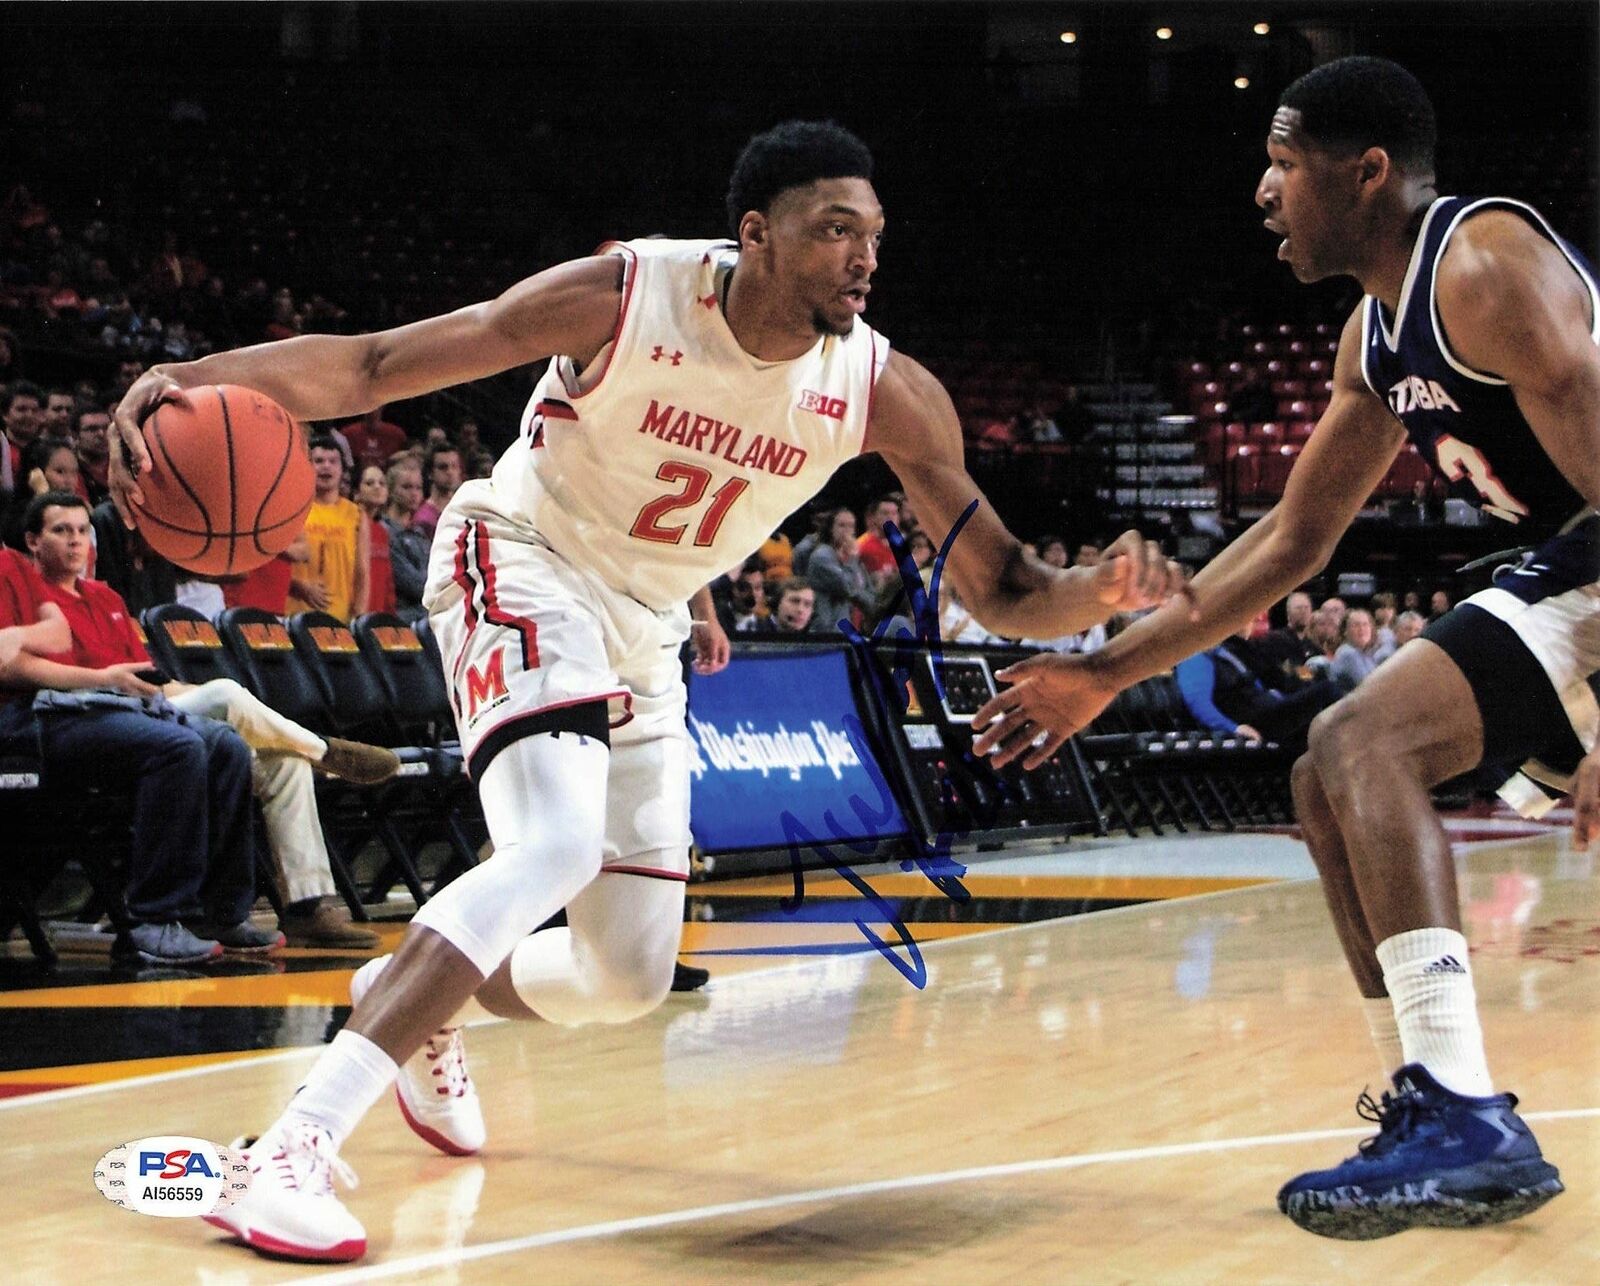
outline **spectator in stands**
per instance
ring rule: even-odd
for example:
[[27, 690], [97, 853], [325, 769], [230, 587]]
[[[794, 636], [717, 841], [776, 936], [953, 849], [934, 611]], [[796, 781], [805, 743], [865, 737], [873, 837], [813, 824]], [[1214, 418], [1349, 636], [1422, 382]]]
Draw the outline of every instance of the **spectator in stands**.
[[1343, 598], [1336, 596], [1330, 596], [1321, 605], [1321, 609], [1331, 611], [1334, 615], [1339, 629], [1342, 633], [1345, 618], [1348, 611], [1348, 605]]
[[479, 425], [475, 419], [467, 416], [458, 425], [453, 439], [464, 461], [470, 460], [487, 450], [481, 440]]
[[1063, 392], [1063, 400], [1056, 410], [1054, 418], [1064, 442], [1075, 445], [1087, 438], [1095, 428], [1093, 413], [1081, 399], [1079, 389], [1069, 385]]
[[[261, 951], [282, 944], [282, 937], [257, 930], [247, 918], [255, 897], [255, 861], [249, 811], [250, 753], [241, 738], [223, 723], [180, 715], [160, 695], [158, 689], [136, 676], [150, 662], [128, 658], [143, 651], [125, 607], [111, 589], [78, 576], [88, 557], [90, 525], [81, 498], [69, 493], [47, 493], [35, 500], [27, 524], [28, 544], [41, 566], [25, 579], [29, 599], [0, 595], [0, 626], [34, 624], [45, 602], [57, 607], [72, 626], [72, 650], [46, 658], [21, 653], [0, 671], [0, 684], [22, 693], [0, 706], [0, 745], [12, 752], [40, 752], [46, 768], [86, 784], [103, 783], [135, 790], [126, 900], [134, 948], [142, 958], [155, 963], [191, 963], [214, 959], [227, 949]], [[180, 922], [203, 904], [215, 936], [201, 938]], [[25, 693], [43, 688], [55, 695], [34, 700]]]
[[978, 445], [986, 448], [1005, 449], [1009, 450], [1015, 447], [1019, 441], [1018, 417], [1014, 415], [1010, 417], [989, 416], [980, 423], [976, 439]]
[[1347, 613], [1343, 626], [1343, 641], [1337, 650], [1329, 670], [1329, 678], [1345, 692], [1353, 691], [1377, 666], [1383, 658], [1379, 653], [1379, 644], [1372, 614], [1362, 609], [1354, 609]]
[[91, 523], [95, 536], [94, 578], [104, 582], [122, 598], [130, 613], [138, 618], [153, 605], [176, 602], [177, 573], [173, 564], [152, 550], [139, 529], [128, 530], [112, 504], [107, 498], [91, 511]]
[[1037, 444], [1058, 444], [1063, 442], [1062, 430], [1054, 417], [1050, 413], [1041, 397], [1035, 397], [1031, 403], [1021, 414], [1019, 426], [1024, 440]]
[[876, 595], [860, 558], [856, 542], [856, 522], [854, 514], [849, 508], [841, 507], [833, 510], [828, 527], [830, 542], [817, 547], [808, 560], [806, 578], [814, 588], [816, 600], [815, 613], [818, 633], [836, 631], [840, 619], [850, 619], [859, 629], [863, 614], [876, 606]]
[[1288, 693], [1280, 689], [1281, 677], [1271, 663], [1258, 655], [1242, 631], [1216, 647], [1187, 658], [1176, 667], [1175, 676], [1187, 709], [1204, 727], [1253, 741], [1268, 740], [1291, 746], [1303, 746], [1308, 727], [1316, 714], [1339, 699], [1341, 692], [1334, 684], [1320, 679]]
[[82, 493], [92, 509], [109, 498], [107, 479], [109, 452], [107, 434], [110, 423], [110, 414], [102, 407], [91, 404], [82, 404], [75, 410], [73, 427]]
[[380, 519], [388, 503], [388, 488], [384, 468], [372, 463], [362, 469], [356, 500], [365, 515], [370, 549], [367, 610], [393, 613], [397, 607], [391, 560], [389, 532]]
[[[374, 946], [377, 935], [342, 924], [337, 909], [318, 911], [318, 904], [334, 891], [311, 779], [311, 764], [356, 782], [377, 783], [392, 777], [400, 765], [392, 751], [337, 739], [324, 739], [274, 712], [232, 679], [218, 679], [198, 686], [169, 681], [159, 688], [160, 696], [190, 720], [226, 724], [248, 745], [250, 781], [261, 806], [282, 892], [287, 900], [285, 929], [317, 940], [317, 945]], [[73, 631], [73, 650], [66, 664], [90, 667], [128, 663], [150, 666], [149, 657], [120, 598], [109, 587], [77, 575], [81, 565], [71, 541], [29, 538], [48, 595], [63, 611]], [[221, 927], [217, 940], [230, 950], [255, 950], [284, 942], [280, 935], [257, 930], [243, 919], [254, 900], [253, 878], [236, 930], [227, 910], [211, 917]], [[61, 505], [69, 493], [49, 493], [30, 508], [30, 527], [85, 526], [75, 509], [63, 515]]]
[[382, 517], [388, 536], [397, 610], [420, 609], [431, 544], [428, 536], [413, 526], [413, 517], [423, 498], [422, 467], [416, 457], [404, 456], [390, 465], [386, 477], [389, 495], [389, 502]]
[[1418, 590], [1413, 589], [1405, 592], [1402, 602], [1403, 611], [1421, 614], [1423, 610], [1422, 597]]
[[1302, 591], [1297, 591], [1290, 594], [1285, 601], [1286, 625], [1282, 629], [1270, 631], [1256, 643], [1259, 653], [1286, 676], [1304, 677], [1307, 672], [1305, 668], [1314, 656], [1320, 655], [1320, 649], [1309, 635], [1314, 613], [1311, 595]]
[[1077, 567], [1094, 567], [1099, 565], [1102, 560], [1102, 550], [1100, 545], [1093, 542], [1081, 542], [1074, 557], [1073, 565]]
[[718, 619], [725, 633], [731, 636], [735, 631], [748, 630], [752, 621], [766, 617], [769, 613], [765, 598], [764, 570], [759, 557], [752, 555], [736, 572], [725, 574], [711, 584], [711, 592]]
[[937, 551], [931, 538], [924, 532], [919, 529], [911, 532], [907, 539], [907, 547], [919, 571], [923, 573], [924, 582], [931, 577]]
[[305, 565], [311, 559], [311, 544], [303, 530], [286, 550], [241, 577], [231, 577], [223, 579], [222, 588], [226, 607], [251, 607], [282, 618], [288, 614], [288, 603], [296, 567]]
[[1372, 614], [1377, 637], [1377, 645], [1381, 656], [1391, 655], [1396, 646], [1393, 626], [1397, 611], [1396, 598], [1394, 594], [1389, 592], [1379, 592], [1372, 597]]
[[1411, 495], [1403, 500], [1392, 502], [1389, 508], [1389, 517], [1397, 526], [1424, 526], [1433, 524], [1442, 518], [1442, 507], [1437, 504], [1427, 481], [1419, 480], [1413, 483]]
[[1325, 606], [1314, 612], [1308, 636], [1316, 652], [1307, 660], [1304, 668], [1314, 678], [1325, 677], [1342, 638], [1342, 619], [1337, 609]]
[[427, 499], [413, 514], [412, 524], [431, 541], [441, 513], [463, 481], [462, 459], [459, 450], [447, 440], [443, 444], [430, 446], [424, 458], [424, 477], [430, 489]]
[[321, 434], [310, 442], [310, 456], [315, 476], [315, 496], [304, 528], [310, 544], [310, 560], [293, 574], [287, 611], [291, 614], [309, 610], [324, 611], [346, 623], [367, 610], [371, 554], [369, 526], [359, 506], [341, 494], [345, 459], [333, 439]]
[[1430, 600], [1429, 621], [1437, 620], [1451, 610], [1452, 606], [1450, 595], [1445, 589], [1440, 588], [1433, 591]]
[[485, 449], [480, 449], [463, 458], [468, 461], [467, 476], [474, 480], [491, 478], [496, 461], [493, 453]]
[[885, 524], [892, 522], [898, 527], [900, 515], [898, 499], [895, 495], [883, 495], [873, 502], [866, 511], [866, 531], [857, 539], [857, 549], [862, 565], [875, 585], [880, 586], [895, 576], [896, 559], [884, 533]]
[[1421, 635], [1427, 623], [1424, 617], [1419, 612], [1407, 611], [1401, 613], [1395, 620], [1395, 650]]
[[798, 576], [806, 576], [811, 556], [818, 547], [828, 541], [834, 509], [824, 506], [819, 506], [811, 511], [812, 530], [794, 546], [792, 562], [793, 573]]
[[766, 581], [773, 584], [780, 584], [794, 576], [793, 565], [794, 547], [786, 534], [780, 529], [773, 532], [757, 551], [757, 557], [761, 560]]
[[17, 380], [0, 393], [0, 422], [3, 426], [4, 441], [0, 445], [0, 491], [7, 493], [26, 490], [25, 477], [21, 472], [21, 454], [24, 448], [40, 435], [43, 395], [36, 385]]
[[47, 393], [41, 416], [41, 436], [60, 438], [71, 438], [73, 417], [76, 408], [76, 396], [71, 389], [55, 387]]
[[383, 419], [384, 407], [378, 406], [361, 419], [342, 426], [343, 435], [350, 447], [358, 470], [370, 465], [386, 466], [392, 456], [405, 449], [408, 439], [404, 429]]
[[1041, 561], [1052, 567], [1064, 569], [1068, 564], [1068, 552], [1065, 540], [1057, 535], [1050, 534], [1039, 537], [1037, 544], [1037, 555]]
[[3, 521], [3, 536], [5, 543], [16, 549], [25, 550], [24, 529], [26, 510], [33, 497], [51, 490], [65, 491], [80, 495], [76, 453], [69, 439], [41, 437], [29, 443], [21, 453], [18, 485], [5, 509]]
[[776, 609], [767, 617], [753, 617], [739, 628], [744, 633], [761, 636], [782, 636], [808, 633], [814, 616], [815, 592], [804, 578], [792, 577], [781, 583]]

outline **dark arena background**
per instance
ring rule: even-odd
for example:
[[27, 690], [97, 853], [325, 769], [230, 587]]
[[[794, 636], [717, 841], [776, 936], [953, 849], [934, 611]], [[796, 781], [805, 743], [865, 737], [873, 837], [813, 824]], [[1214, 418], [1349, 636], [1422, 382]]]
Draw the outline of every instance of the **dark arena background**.
[[[434, 1156], [382, 1101], [346, 1148], [372, 1249], [356, 1277], [447, 1282], [1136, 1282], [1600, 1281], [1600, 880], [1563, 803], [1530, 822], [1503, 804], [1487, 771], [1442, 785], [1491, 1064], [1564, 1174], [1566, 1196], [1514, 1225], [1359, 1243], [1308, 1237], [1273, 1207], [1282, 1180], [1354, 1150], [1350, 1100], [1378, 1072], [1289, 794], [1305, 728], [1253, 739], [1177, 672], [1133, 687], [1038, 773], [993, 769], [972, 756], [973, 713], [1001, 687], [994, 674], [1041, 644], [989, 637], [945, 591], [938, 630], [903, 631], [906, 598], [892, 565], [853, 606], [854, 639], [820, 609], [802, 634], [779, 629], [790, 548], [841, 507], [864, 532], [899, 481], [875, 455], [859, 458], [713, 593], [735, 644], [727, 671], [690, 678], [694, 847], [676, 994], [625, 1027], [484, 1023], [468, 1035], [491, 1138], [480, 1157]], [[1439, 192], [1517, 197], [1595, 259], [1600, 10], [1593, 3], [1099, 3], [10, 4], [0, 19], [0, 383], [14, 399], [63, 393], [87, 492], [96, 467], [91, 425], [149, 365], [300, 334], [371, 332], [463, 307], [612, 238], [725, 236], [727, 172], [749, 136], [787, 118], [836, 119], [871, 146], [887, 227], [866, 319], [944, 383], [960, 416], [970, 472], [1010, 530], [1045, 556], [1086, 563], [1130, 526], [1197, 571], [1275, 504], [1330, 397], [1334, 349], [1361, 291], [1350, 278], [1298, 285], [1253, 201], [1277, 96], [1312, 67], [1347, 54], [1383, 55], [1414, 71], [1437, 107]], [[7, 751], [0, 766], [0, 1156], [26, 1178], [9, 1239], [15, 1280], [283, 1281], [322, 1270], [251, 1257], [205, 1224], [117, 1210], [94, 1190], [95, 1159], [147, 1135], [229, 1139], [263, 1129], [349, 1014], [350, 974], [396, 944], [419, 904], [491, 852], [426, 616], [400, 591], [390, 614], [321, 622], [196, 609], [180, 572], [110, 550], [116, 524], [95, 519], [100, 566], [140, 616], [154, 662], [180, 680], [232, 677], [313, 731], [396, 748], [400, 775], [370, 787], [319, 774], [315, 792], [332, 885], [311, 931], [266, 954], [184, 966], [135, 954], [124, 904], [131, 798]], [[1309, 656], [1271, 651], [1289, 635], [1282, 601], [1252, 634], [1290, 689], [1315, 681], [1363, 609], [1431, 617], [1483, 587], [1513, 535], [1476, 512], [1407, 446], [1314, 581]], [[541, 364], [382, 408], [398, 435], [374, 460], [444, 442], [473, 477], [512, 442]], [[260, 825], [260, 929], [293, 918]], [[7, 470], [3, 538], [20, 549], [28, 480]], [[1047, 646], [1088, 652], [1106, 641], [1093, 633]]]

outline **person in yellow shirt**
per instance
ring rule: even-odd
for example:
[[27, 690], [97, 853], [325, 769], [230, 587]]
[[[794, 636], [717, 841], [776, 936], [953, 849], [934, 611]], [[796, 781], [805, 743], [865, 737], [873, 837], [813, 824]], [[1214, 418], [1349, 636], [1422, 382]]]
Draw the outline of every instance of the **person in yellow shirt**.
[[289, 614], [310, 610], [324, 611], [346, 622], [368, 611], [370, 536], [361, 508], [340, 493], [346, 463], [334, 438], [324, 435], [311, 439], [310, 454], [315, 476], [315, 497], [304, 528], [312, 552], [308, 561], [297, 566], [291, 584], [287, 610]]

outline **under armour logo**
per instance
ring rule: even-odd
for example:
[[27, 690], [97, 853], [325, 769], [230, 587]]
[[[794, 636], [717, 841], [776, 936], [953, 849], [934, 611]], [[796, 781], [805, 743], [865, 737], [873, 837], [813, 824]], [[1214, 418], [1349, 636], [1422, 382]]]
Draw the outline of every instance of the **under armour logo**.
[[1456, 958], [1450, 955], [1445, 955], [1425, 966], [1422, 971], [1423, 975], [1450, 974], [1466, 974], [1467, 970]]
[[663, 346], [655, 345], [651, 357], [652, 362], [658, 362], [664, 359], [669, 360], [674, 367], [679, 366], [684, 355], [681, 350], [670, 353], [666, 353]]

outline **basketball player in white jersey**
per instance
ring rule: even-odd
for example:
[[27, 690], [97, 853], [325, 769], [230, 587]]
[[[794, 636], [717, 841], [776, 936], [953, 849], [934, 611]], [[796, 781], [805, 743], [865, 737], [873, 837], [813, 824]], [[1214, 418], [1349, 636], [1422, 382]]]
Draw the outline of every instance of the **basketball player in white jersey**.
[[[401, 1107], [414, 1130], [447, 1153], [472, 1153], [484, 1144], [483, 1120], [464, 1065], [458, 1025], [482, 1012], [570, 1024], [625, 1021], [653, 1010], [668, 991], [679, 941], [690, 838], [685, 697], [677, 654], [691, 624], [684, 603], [724, 568], [737, 565], [852, 456], [874, 449], [893, 466], [929, 532], [942, 536], [976, 497], [981, 502], [948, 556], [947, 570], [974, 614], [996, 634], [1056, 638], [1161, 600], [1181, 584], [1181, 572], [1131, 531], [1096, 569], [1053, 569], [1024, 554], [964, 469], [959, 421], [940, 383], [862, 322], [884, 225], [867, 148], [837, 125], [795, 122], [752, 139], [735, 168], [727, 203], [737, 241], [632, 241], [539, 273], [489, 303], [365, 337], [309, 336], [150, 370], [120, 405], [113, 485], [124, 511], [148, 462], [138, 424], [160, 403], [199, 383], [237, 383], [264, 391], [302, 421], [343, 417], [555, 355], [493, 477], [460, 488], [438, 525], [426, 598], [452, 686], [462, 742], [494, 843], [494, 856], [443, 889], [418, 912], [394, 957], [364, 966], [353, 984], [354, 1012], [277, 1122], [250, 1148], [256, 1171], [250, 1195], [215, 1221], [258, 1250], [342, 1261], [365, 1252], [365, 1231], [332, 1193], [340, 1144], [398, 1074]], [[532, 933], [564, 906], [569, 928]]]

